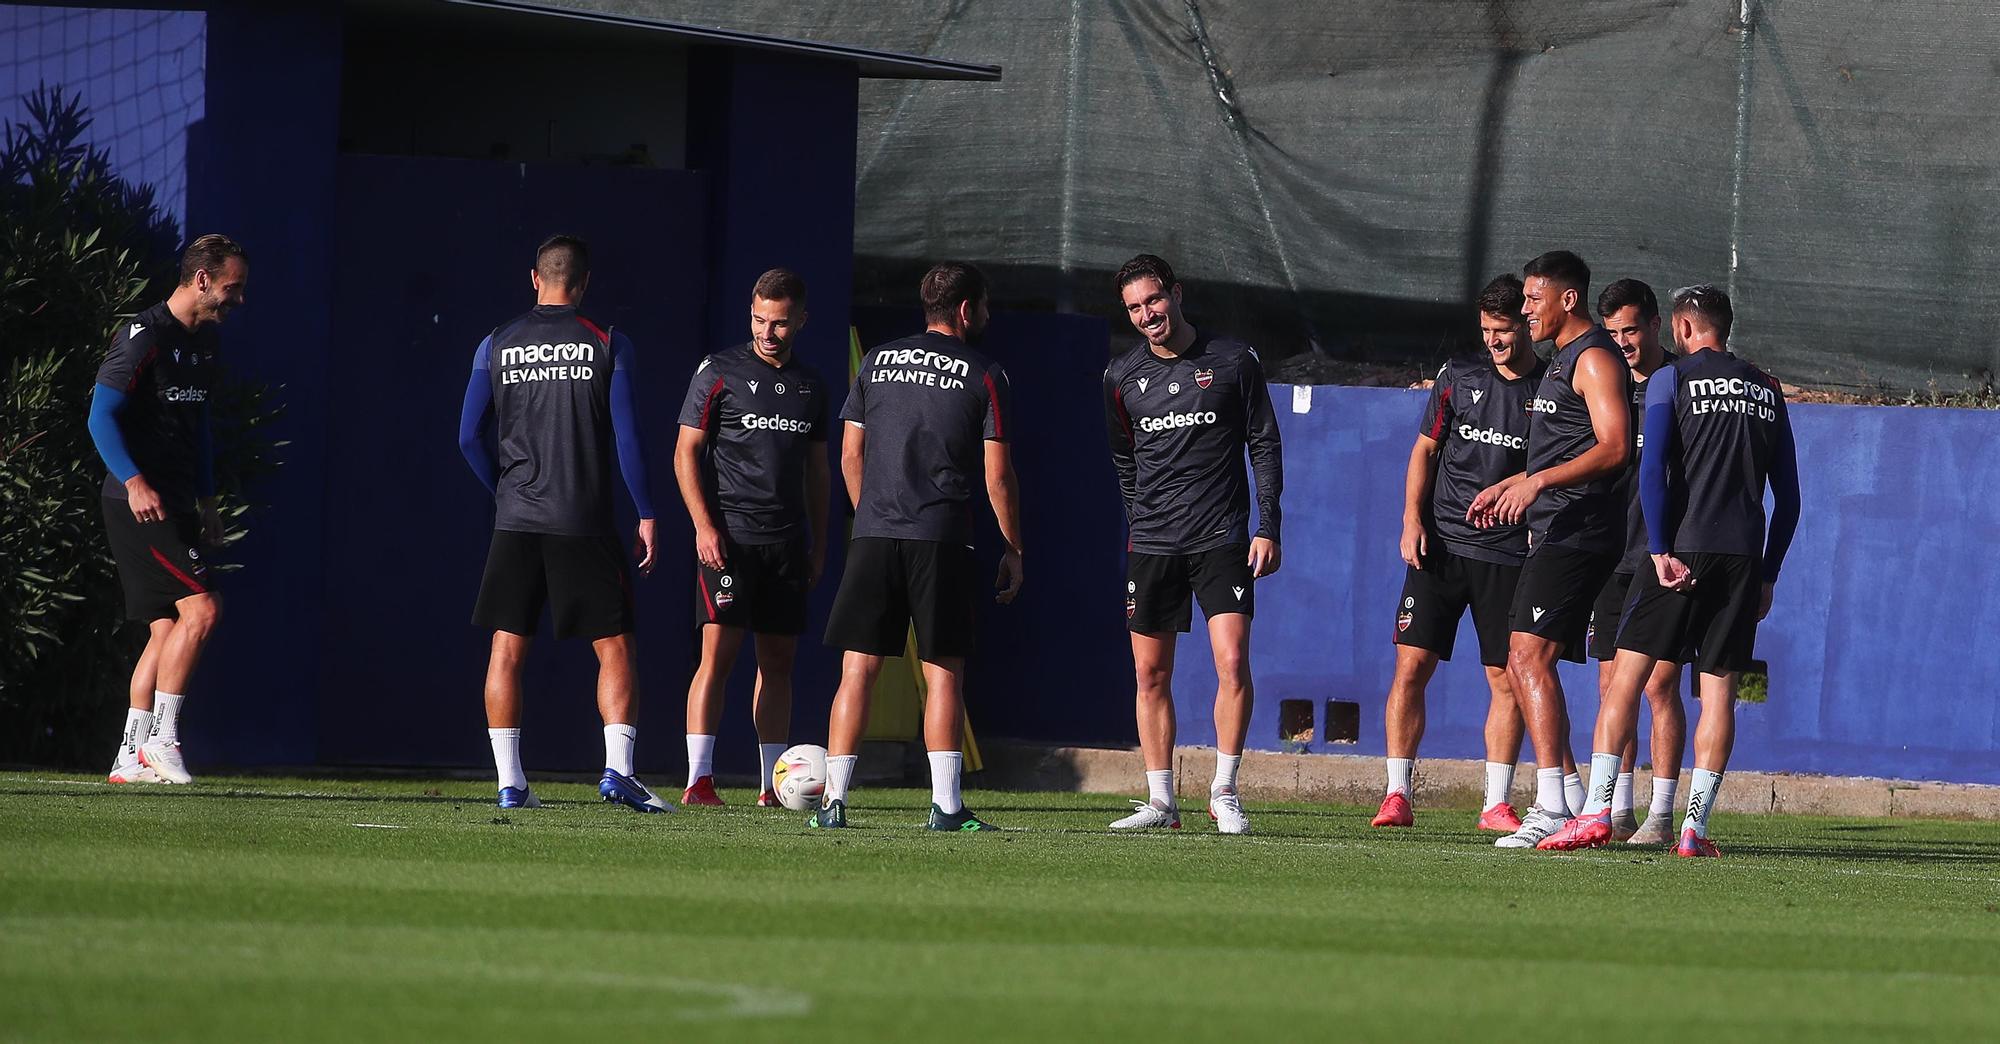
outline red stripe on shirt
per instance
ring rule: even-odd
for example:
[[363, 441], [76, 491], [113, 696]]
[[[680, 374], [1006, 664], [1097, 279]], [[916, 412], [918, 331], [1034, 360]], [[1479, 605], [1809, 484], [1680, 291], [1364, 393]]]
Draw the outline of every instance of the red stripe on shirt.
[[1446, 386], [1440, 394], [1438, 407], [1434, 414], [1427, 436], [1435, 441], [1442, 441], [1445, 424], [1445, 417], [1452, 391], [1452, 387]]
[[588, 329], [599, 339], [609, 344], [610, 336], [606, 331], [587, 319], [579, 315], [574, 317], [577, 321]]
[[195, 594], [203, 594], [208, 593], [205, 587], [178, 568], [157, 548], [149, 548], [152, 555], [167, 571], [184, 584]]
[[135, 390], [141, 376], [155, 361], [159, 349], [155, 346], [148, 350], [146, 355], [135, 369], [132, 377], [125, 390], [129, 392]]
[[983, 377], [989, 396], [989, 406], [993, 416], [996, 439], [1004, 439], [1005, 435], [1001, 412], [997, 400], [997, 392], [991, 375], [987, 374]]
[[724, 386], [724, 378], [719, 375], [714, 384], [706, 395], [702, 412], [701, 426], [704, 430], [709, 428], [712, 408], [716, 399]]

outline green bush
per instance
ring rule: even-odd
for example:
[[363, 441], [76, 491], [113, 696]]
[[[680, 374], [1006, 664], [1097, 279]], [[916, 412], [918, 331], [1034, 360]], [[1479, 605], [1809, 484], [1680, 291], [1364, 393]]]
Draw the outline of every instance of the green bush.
[[[117, 323], [163, 296], [174, 284], [176, 228], [156, 207], [149, 187], [127, 184], [112, 173], [107, 154], [84, 143], [90, 120], [80, 101], [44, 86], [28, 99], [29, 119], [7, 128], [0, 150], [0, 519], [0, 726], [0, 761], [81, 766], [106, 761], [127, 701], [127, 681], [144, 629], [125, 625], [121, 595], [103, 533], [99, 500], [104, 468], [86, 429], [87, 410], [95, 375]], [[226, 385], [214, 404], [218, 478], [231, 540], [241, 537], [246, 511], [242, 487], [275, 465], [276, 446], [267, 433], [273, 412], [265, 388]]]

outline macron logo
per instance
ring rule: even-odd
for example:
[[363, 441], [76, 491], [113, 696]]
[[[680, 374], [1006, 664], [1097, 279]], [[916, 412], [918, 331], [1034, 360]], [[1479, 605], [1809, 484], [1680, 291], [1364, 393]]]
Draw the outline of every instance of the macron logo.
[[1483, 397], [1483, 390], [1479, 389], [1475, 389], [1470, 392], [1472, 401], [1475, 405], [1479, 403]]
[[135, 337], [146, 329], [145, 325], [135, 322], [130, 325], [128, 333], [128, 337]]
[[1533, 620], [1538, 623], [1545, 611], [1543, 607], [1533, 607], [1532, 612]]
[[1245, 591], [1245, 588], [1241, 586], [1233, 586], [1232, 590], [1237, 600], [1240, 602]]
[[1142, 377], [1138, 379], [1137, 384], [1140, 392], [1143, 393], [1146, 391], [1149, 384], [1149, 378]]
[[757, 380], [748, 380], [747, 384], [750, 390], [754, 394], [758, 393], [759, 383]]

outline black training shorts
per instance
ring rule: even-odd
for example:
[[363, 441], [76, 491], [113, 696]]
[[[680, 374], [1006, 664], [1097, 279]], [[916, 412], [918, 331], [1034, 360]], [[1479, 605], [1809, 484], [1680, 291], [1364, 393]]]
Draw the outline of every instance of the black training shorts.
[[1508, 658], [1511, 608], [1521, 572], [1520, 563], [1500, 564], [1458, 555], [1438, 544], [1423, 558], [1423, 569], [1408, 568], [1396, 616], [1395, 643], [1434, 652], [1443, 660], [1451, 660], [1460, 617], [1470, 608], [1478, 638], [1482, 665], [1504, 668]]
[[[1624, 612], [1632, 588], [1634, 573], [1614, 572], [1600, 591], [1593, 604], [1586, 635], [1586, 650], [1589, 658], [1605, 662], [1616, 658], [1616, 642]], [[1652, 569], [1648, 558], [1647, 569]]]
[[810, 573], [809, 553], [804, 537], [775, 543], [747, 544], [726, 540], [724, 570], [713, 570], [697, 562], [696, 619], [700, 625], [714, 624], [747, 629], [758, 634], [797, 636], [805, 629]]
[[1205, 618], [1234, 612], [1254, 617], [1254, 582], [1248, 562], [1248, 544], [1231, 544], [1205, 551], [1186, 554], [1129, 553], [1125, 605], [1129, 631], [1148, 634], [1191, 631], [1192, 620], [1191, 601], [1198, 601]]
[[1586, 661], [1585, 643], [1592, 605], [1616, 566], [1618, 555], [1591, 553], [1556, 545], [1546, 545], [1531, 552], [1524, 562], [1512, 605], [1510, 629], [1514, 632], [1531, 634], [1560, 644], [1562, 658], [1579, 664]]
[[545, 603], [550, 609], [556, 637], [595, 640], [634, 632], [635, 620], [627, 560], [620, 540], [608, 533], [596, 536], [550, 534], [495, 530], [472, 622], [479, 627], [521, 635], [535, 634]]
[[1618, 649], [1639, 652], [1660, 660], [1694, 663], [1698, 672], [1722, 675], [1751, 667], [1762, 591], [1759, 559], [1749, 556], [1695, 552], [1676, 556], [1692, 570], [1696, 581], [1692, 590], [1677, 592], [1660, 587], [1656, 572], [1648, 567], [1637, 574], [1616, 644]]
[[825, 633], [825, 643], [831, 647], [878, 656], [901, 656], [905, 651], [909, 629], [914, 625], [919, 658], [930, 661], [971, 655], [975, 646], [975, 610], [982, 590], [972, 549], [963, 545], [929, 540], [861, 537], [849, 541], [845, 567]]
[[145, 622], [162, 619], [178, 619], [177, 601], [184, 598], [215, 591], [214, 577], [199, 551], [201, 524], [199, 513], [169, 510], [163, 521], [141, 523], [134, 517], [127, 499], [100, 497], [108, 538], [123, 591], [127, 619]]

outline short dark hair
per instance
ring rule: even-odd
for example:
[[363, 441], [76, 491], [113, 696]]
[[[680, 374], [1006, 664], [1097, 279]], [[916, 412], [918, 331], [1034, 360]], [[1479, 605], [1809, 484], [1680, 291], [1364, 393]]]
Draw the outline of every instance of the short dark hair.
[[205, 270], [215, 276], [229, 257], [242, 258], [247, 264], [247, 253], [238, 243], [226, 236], [218, 234], [205, 234], [195, 239], [182, 254], [179, 271], [179, 286], [185, 286], [193, 284], [197, 272]]
[[936, 264], [926, 273], [920, 285], [920, 294], [927, 321], [948, 321], [955, 318], [959, 305], [969, 303], [975, 305], [986, 298], [988, 291], [986, 279], [979, 269], [967, 262], [948, 261]]
[[1660, 314], [1657, 298], [1650, 286], [1639, 280], [1627, 278], [1618, 280], [1608, 285], [1601, 293], [1598, 300], [1598, 313], [1601, 318], [1608, 318], [1611, 314], [1631, 306], [1637, 306], [1641, 320], [1657, 319]]
[[1115, 278], [1115, 288], [1121, 292], [1129, 284], [1140, 279], [1150, 277], [1158, 280], [1163, 291], [1170, 291], [1178, 282], [1169, 263], [1159, 256], [1147, 253], [1142, 253], [1129, 260], [1120, 267]]
[[1706, 323], [1712, 327], [1723, 342], [1727, 342], [1733, 323], [1733, 307], [1728, 293], [1711, 284], [1697, 284], [1672, 291], [1671, 298], [1675, 315], [1689, 314], [1701, 316]]
[[1586, 263], [1575, 253], [1565, 250], [1557, 250], [1545, 253], [1528, 262], [1523, 269], [1523, 278], [1541, 277], [1567, 288], [1575, 289], [1581, 298], [1587, 298], [1592, 273]]
[[1507, 317], [1518, 323], [1524, 321], [1522, 313], [1524, 304], [1523, 281], [1510, 273], [1503, 273], [1495, 278], [1482, 289], [1477, 299], [1477, 305], [1481, 313]]
[[557, 284], [567, 291], [574, 291], [580, 287], [590, 272], [589, 249], [584, 240], [574, 236], [559, 234], [548, 237], [538, 248], [534, 270], [544, 282]]
[[781, 267], [768, 270], [759, 277], [753, 288], [753, 298], [774, 301], [792, 301], [802, 305], [806, 304], [807, 293], [805, 281], [797, 273]]

